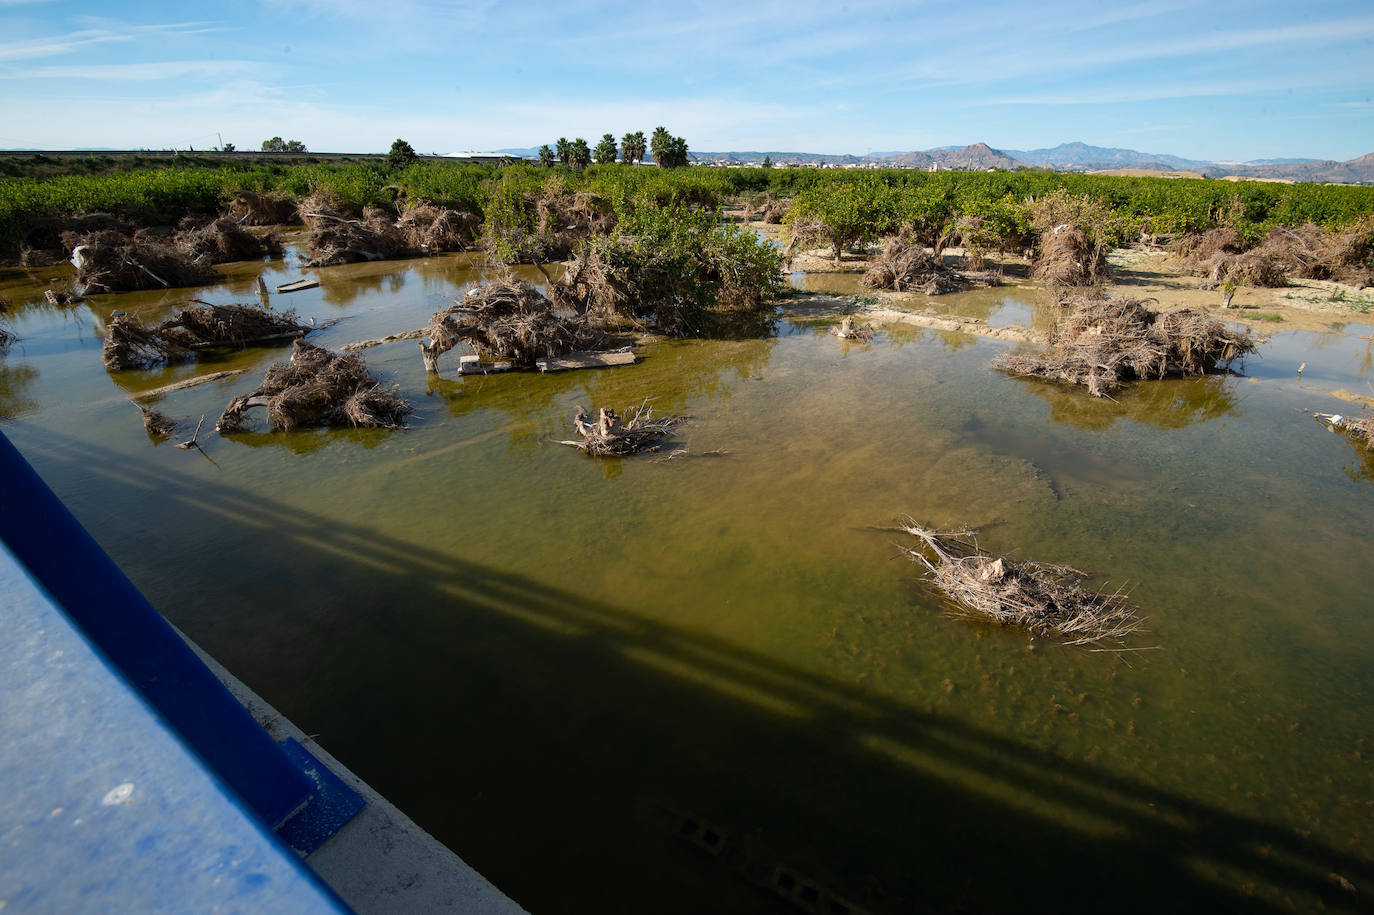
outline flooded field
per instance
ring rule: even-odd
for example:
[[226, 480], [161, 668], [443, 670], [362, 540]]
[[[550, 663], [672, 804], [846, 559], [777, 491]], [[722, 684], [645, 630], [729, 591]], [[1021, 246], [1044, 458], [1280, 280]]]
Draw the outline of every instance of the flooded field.
[[[167, 370], [108, 374], [99, 362], [103, 327], [113, 309], [152, 318], [188, 301], [248, 302], [260, 271], [270, 287], [300, 277], [294, 254], [284, 263], [234, 265], [213, 289], [108, 296], [62, 310], [43, 304], [44, 271], [0, 275], [18, 341], [0, 364], [0, 427], [150, 599], [172, 622], [531, 912], [743, 912], [1088, 911], [1367, 910], [1374, 887], [1374, 615], [1369, 589], [1374, 522], [1374, 465], [1304, 411], [1351, 412], [1330, 390], [1365, 391], [1371, 377], [1367, 322], [1324, 334], [1277, 330], [1239, 377], [1217, 376], [1130, 386], [1116, 402], [996, 373], [989, 362], [1012, 343], [895, 324], [864, 345], [829, 337], [827, 321], [781, 319], [771, 339], [653, 343], [633, 368], [458, 378], [454, 354], [439, 381], [427, 379], [413, 340], [365, 350], [368, 365], [416, 406], [407, 429], [208, 435], [209, 422], [286, 350], [258, 348]], [[1131, 591], [1150, 629], [1129, 655], [1072, 649], [949, 618], [901, 551], [895, 521], [905, 515], [940, 525], [975, 525], [991, 549], [1092, 570]], [[419, 327], [478, 276], [463, 256], [320, 269], [321, 287], [271, 300], [325, 326], [309, 340], [330, 347]], [[678, 444], [717, 457], [596, 461], [562, 445], [576, 405], [632, 407], [651, 397], [656, 415], [690, 414]], [[204, 454], [149, 442], [128, 395], [226, 367], [248, 374], [168, 395], [155, 405], [190, 429], [205, 414]], [[942, 297], [939, 310], [999, 326], [1036, 321], [1036, 292], [1014, 286]]]

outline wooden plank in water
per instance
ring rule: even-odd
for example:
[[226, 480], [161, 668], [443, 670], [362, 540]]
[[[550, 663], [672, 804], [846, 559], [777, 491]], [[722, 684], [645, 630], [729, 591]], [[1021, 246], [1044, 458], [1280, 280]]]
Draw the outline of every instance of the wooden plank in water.
[[279, 293], [287, 293], [314, 288], [319, 286], [319, 281], [315, 279], [303, 279], [293, 282], [277, 286], [276, 291]]
[[461, 375], [488, 374], [511, 371], [513, 367], [512, 363], [506, 361], [493, 363], [481, 362], [479, 356], [471, 355], [460, 358], [459, 370]]
[[637, 358], [629, 346], [613, 350], [593, 352], [576, 352], [557, 357], [538, 359], [534, 362], [541, 372], [551, 372], [589, 368], [609, 367], [633, 364]]
[[216, 372], [187, 379], [151, 390], [131, 395], [136, 399], [148, 399], [161, 396], [176, 391], [208, 383], [212, 383], [243, 374], [247, 371], [239, 369]]

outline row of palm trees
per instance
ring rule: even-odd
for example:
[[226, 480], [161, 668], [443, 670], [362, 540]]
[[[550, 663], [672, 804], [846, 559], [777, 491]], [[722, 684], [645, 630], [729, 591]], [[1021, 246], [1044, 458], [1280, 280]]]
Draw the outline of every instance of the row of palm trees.
[[547, 143], [539, 149], [539, 163], [550, 168], [557, 162], [583, 169], [591, 164], [612, 164], [618, 160], [626, 164], [642, 163], [646, 152], [652, 148], [654, 162], [661, 168], [674, 168], [688, 165], [688, 149], [685, 139], [671, 135], [660, 125], [653, 133], [648, 144], [642, 131], [628, 132], [622, 138], [618, 147], [613, 134], [606, 133], [594, 149], [590, 148], [585, 140], [579, 137], [571, 141], [561, 136], [552, 149]]

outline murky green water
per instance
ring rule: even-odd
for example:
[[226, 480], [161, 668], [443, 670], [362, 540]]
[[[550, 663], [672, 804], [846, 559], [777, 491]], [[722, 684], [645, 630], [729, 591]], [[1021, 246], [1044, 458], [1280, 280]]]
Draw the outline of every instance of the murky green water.
[[[190, 298], [186, 292], [105, 298], [71, 310], [40, 307], [42, 273], [8, 272], [0, 282], [22, 340], [0, 364], [1, 428], [166, 616], [532, 912], [795, 912], [772, 888], [783, 882], [870, 912], [1058, 910], [1359, 909], [1374, 890], [1374, 682], [1370, 544], [1374, 530], [1374, 475], [1349, 444], [1300, 411], [1344, 408], [1310, 383], [1359, 389], [1369, 380], [1365, 343], [1354, 336], [1276, 335], [1247, 374], [1141, 385], [1115, 403], [994, 373], [988, 363], [1007, 344], [899, 326], [868, 345], [845, 345], [814, 324], [782, 325], [776, 339], [656, 344], [635, 367], [560, 375], [471, 377], [427, 382], [413, 341], [366, 350], [367, 361], [417, 406], [409, 431], [206, 436], [204, 455], [150, 443], [125, 395], [212, 368], [249, 367], [248, 376], [169, 395], [158, 408], [179, 419], [212, 418], [284, 350], [251, 350], [196, 367], [110, 376], [99, 364], [102, 324], [113, 307], [151, 317]], [[1096, 570], [1130, 587], [1149, 620], [1148, 650], [1124, 656], [1064, 648], [946, 618], [887, 529], [905, 513], [938, 524], [976, 524], [989, 547]], [[417, 327], [476, 277], [460, 257], [320, 270], [321, 288], [272, 299], [332, 325], [311, 338], [327, 347]], [[575, 406], [634, 405], [652, 396], [657, 414], [690, 413], [680, 445], [725, 456], [599, 463], [561, 445]], [[1030, 313], [1029, 297], [1007, 288], [941, 299], [989, 321]], [[240, 265], [207, 301], [247, 301], [259, 265]], [[267, 267], [269, 286], [299, 275], [279, 262]]]

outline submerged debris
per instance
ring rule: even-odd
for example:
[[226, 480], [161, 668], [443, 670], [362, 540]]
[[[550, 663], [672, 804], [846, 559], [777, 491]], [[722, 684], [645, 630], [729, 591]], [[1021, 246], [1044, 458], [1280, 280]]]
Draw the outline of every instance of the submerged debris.
[[143, 232], [128, 236], [112, 229], [82, 236], [72, 248], [72, 262], [77, 268], [77, 282], [85, 294], [124, 292], [144, 289], [192, 286], [207, 283], [217, 276], [209, 263], [203, 263], [174, 248], [153, 239]]
[[656, 451], [676, 426], [686, 421], [686, 417], [672, 417], [654, 418], [647, 399], [625, 423], [612, 409], [602, 407], [594, 423], [586, 410], [579, 406], [573, 424], [581, 440], [559, 442], [579, 449], [590, 455], [607, 456], [622, 456]]
[[1098, 299], [1079, 297], [1065, 301], [1075, 309], [1059, 324], [1050, 349], [1043, 353], [1003, 353], [993, 364], [1011, 374], [1062, 380], [1086, 386], [1094, 396], [1107, 396], [1125, 380], [1161, 378], [1168, 374], [1197, 375], [1212, 372], [1256, 350], [1256, 343], [1248, 333], [1233, 330], [1202, 312], [1186, 309], [1160, 314], [1145, 308], [1144, 301], [1127, 298]]
[[256, 305], [212, 305], [200, 302], [198, 307], [188, 308], [151, 327], [130, 315], [117, 315], [110, 321], [101, 357], [107, 369], [132, 369], [187, 361], [194, 358], [198, 351], [215, 346], [236, 346], [302, 336], [313, 328], [298, 321], [293, 311], [274, 312]]
[[282, 253], [282, 246], [275, 234], [257, 235], [246, 230], [233, 219], [222, 217], [199, 227], [184, 224], [175, 237], [175, 246], [192, 259], [208, 263], [218, 263], [260, 259], [264, 257], [279, 257]]
[[336, 353], [298, 340], [293, 344], [290, 362], [271, 365], [257, 390], [232, 399], [216, 423], [216, 430], [222, 433], [242, 432], [246, 412], [256, 407], [265, 407], [273, 429], [286, 430], [309, 426], [399, 427], [413, 408], [394, 390], [382, 389], [361, 358], [355, 355]]
[[140, 412], [145, 430], [149, 436], [155, 440], [159, 440], [166, 437], [177, 428], [178, 422], [162, 413], [139, 403], [133, 401], [133, 404]]
[[601, 336], [590, 324], [585, 316], [562, 314], [531, 283], [508, 277], [470, 288], [464, 298], [433, 315], [428, 330], [429, 342], [420, 344], [427, 371], [437, 372], [437, 361], [441, 355], [461, 343], [470, 343], [482, 354], [509, 360], [521, 366], [533, 366], [537, 358], [558, 356], [595, 345]]
[[[14, 340], [18, 339], [17, 335], [0, 325], [0, 352], [3, 352]], [[0, 317], [2, 317], [10, 310], [11, 303], [7, 298], [0, 297]]]
[[1113, 650], [1126, 650], [1123, 639], [1142, 630], [1142, 621], [1124, 593], [1087, 590], [1081, 583], [1088, 575], [1072, 567], [1012, 559], [983, 550], [976, 544], [976, 531], [939, 531], [908, 520], [900, 528], [917, 539], [917, 548], [904, 550], [911, 559], [927, 567], [927, 578], [945, 595], [956, 615], [989, 620], [1060, 639], [1067, 645], [1095, 645], [1105, 641], [1117, 645]]
[[852, 317], [846, 315], [842, 320], [840, 325], [831, 328], [829, 333], [841, 339], [868, 342], [874, 340], [875, 332], [871, 324], [867, 323], [861, 326], [855, 326]]
[[1092, 286], [1104, 282], [1108, 276], [1105, 253], [1100, 245], [1093, 243], [1080, 228], [1062, 223], [1041, 236], [1039, 252], [1034, 264], [1033, 276], [1040, 281], [1059, 286]]
[[881, 254], [871, 261], [861, 281], [862, 286], [873, 289], [892, 289], [896, 291], [919, 291], [927, 295], [938, 295], [963, 289], [968, 283], [968, 278], [943, 263], [923, 246], [909, 238], [895, 237], [889, 241]]
[[1349, 417], [1338, 414], [1316, 413], [1313, 417], [1334, 430], [1345, 432], [1358, 443], [1368, 448], [1374, 449], [1374, 414], [1358, 417]]

